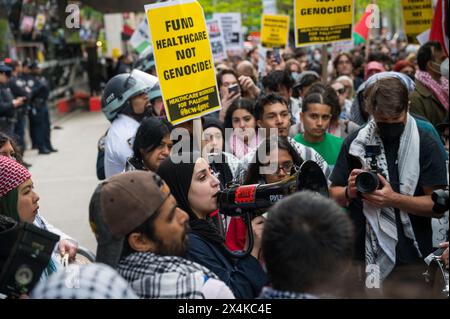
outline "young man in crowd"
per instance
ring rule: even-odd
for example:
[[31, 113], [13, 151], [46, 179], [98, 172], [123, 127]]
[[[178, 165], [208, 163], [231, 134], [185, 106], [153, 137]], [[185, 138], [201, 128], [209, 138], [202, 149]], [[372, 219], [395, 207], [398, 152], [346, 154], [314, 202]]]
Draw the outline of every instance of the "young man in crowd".
[[[398, 78], [383, 78], [367, 87], [364, 95], [366, 108], [372, 118], [363, 128], [347, 137], [342, 148], [330, 179], [332, 183], [330, 190], [331, 196], [340, 204], [347, 207], [356, 228], [355, 258], [365, 264], [368, 277], [380, 279], [371, 288], [383, 287], [387, 290], [401, 283], [416, 284], [420, 286], [424, 283], [422, 276], [426, 266], [423, 259], [432, 251], [431, 217], [442, 217], [433, 212], [432, 191], [443, 187], [447, 184], [445, 159], [439, 149], [438, 142], [426, 131], [417, 126], [416, 122], [408, 113], [408, 90]], [[372, 165], [376, 164], [378, 174], [364, 179], [362, 173]], [[373, 181], [373, 187], [367, 182]]]
[[265, 223], [262, 240], [262, 251], [271, 286], [263, 288], [260, 298], [275, 299], [313, 299], [322, 297], [329, 298], [343, 297], [343, 288], [348, 288], [347, 283], [353, 250], [353, 244], [354, 235], [352, 223], [350, 219], [335, 202], [316, 193], [305, 191], [290, 196], [278, 202], [268, 213], [268, 218]]
[[[330, 170], [327, 164], [322, 157], [314, 150], [297, 142], [288, 136], [291, 120], [291, 116], [288, 109], [288, 106], [284, 98], [278, 95], [271, 93], [273, 94], [262, 95], [257, 101], [255, 107], [255, 117], [259, 128], [265, 129], [266, 138], [271, 138], [271, 129], [275, 129], [278, 137], [287, 137], [288, 141], [298, 153], [303, 160], [314, 160], [321, 168], [327, 178], [330, 174]], [[239, 181], [243, 182], [249, 164], [253, 159], [255, 155], [256, 149], [255, 149], [242, 158], [237, 169], [237, 176]]]

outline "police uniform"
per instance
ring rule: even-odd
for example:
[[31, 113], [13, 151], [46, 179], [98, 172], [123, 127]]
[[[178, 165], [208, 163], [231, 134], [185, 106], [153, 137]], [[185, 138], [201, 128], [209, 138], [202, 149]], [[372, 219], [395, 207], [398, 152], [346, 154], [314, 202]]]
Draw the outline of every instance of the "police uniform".
[[48, 154], [54, 150], [51, 144], [50, 137], [50, 129], [51, 131], [49, 113], [47, 103], [49, 92], [48, 86], [45, 78], [32, 74], [28, 74], [23, 78], [25, 78], [27, 85], [31, 90], [31, 99], [30, 103], [31, 109], [29, 113], [30, 125], [30, 133], [34, 148], [38, 148], [40, 154]]
[[23, 97], [27, 98], [25, 104], [16, 109], [16, 122], [14, 126], [14, 134], [17, 138], [17, 141], [23, 150], [25, 149], [25, 134], [26, 120], [25, 115], [27, 114], [29, 107], [28, 103], [30, 96], [27, 90], [26, 82], [22, 75], [17, 76], [12, 76], [9, 82], [9, 86], [14, 97], [14, 98]]
[[[15, 120], [16, 122], [16, 112], [13, 103], [14, 98], [10, 89], [7, 83], [0, 83], [0, 131], [1, 131], [11, 136], [13, 135]], [[6, 74], [10, 74], [11, 70], [10, 68], [4, 65], [0, 65], [0, 73]]]

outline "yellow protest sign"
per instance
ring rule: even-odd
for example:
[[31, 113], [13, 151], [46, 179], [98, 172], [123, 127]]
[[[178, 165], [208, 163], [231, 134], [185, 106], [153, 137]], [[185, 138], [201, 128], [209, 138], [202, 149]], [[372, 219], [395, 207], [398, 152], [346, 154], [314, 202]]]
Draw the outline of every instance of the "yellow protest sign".
[[297, 47], [306, 45], [330, 43], [340, 41], [352, 39], [353, 11], [353, 0], [341, 0], [337, 1], [331, 0], [295, 0], [294, 5], [295, 42]]
[[145, 6], [146, 13], [150, 31], [156, 67], [168, 120], [175, 125], [221, 109], [220, 104], [211, 49], [202, 7], [196, 0], [179, 0], [177, 1], [165, 2]]
[[402, 0], [403, 18], [404, 29], [409, 43], [418, 43], [416, 37], [418, 35], [431, 27], [433, 17], [432, 0]]
[[283, 48], [287, 45], [288, 41], [289, 25], [289, 16], [285, 15], [271, 15], [265, 14], [262, 16], [261, 29], [261, 43], [263, 47], [269, 48], [276, 47]]

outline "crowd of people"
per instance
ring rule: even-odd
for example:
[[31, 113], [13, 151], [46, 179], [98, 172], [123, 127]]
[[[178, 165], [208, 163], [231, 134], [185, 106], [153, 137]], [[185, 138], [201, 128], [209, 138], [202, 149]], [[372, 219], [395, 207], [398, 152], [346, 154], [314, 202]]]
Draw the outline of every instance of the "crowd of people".
[[[134, 68], [124, 68], [107, 82], [102, 95], [102, 110], [111, 125], [99, 144], [97, 175], [101, 181], [92, 196], [89, 208], [89, 221], [98, 243], [95, 263], [83, 267], [78, 276], [99, 277], [92, 281], [83, 280], [79, 290], [61, 285], [68, 280], [58, 269], [56, 258], [52, 258], [37, 287], [28, 296], [32, 298], [231, 298], [242, 299], [265, 298], [435, 298], [423, 276], [428, 267], [425, 259], [437, 249], [433, 243], [432, 218], [448, 218], [448, 212], [437, 207], [432, 195], [439, 189], [448, 189], [449, 111], [448, 57], [439, 42], [428, 42], [415, 51], [398, 43], [381, 42], [367, 55], [360, 47], [331, 56], [329, 65], [321, 65], [321, 50], [285, 49], [279, 59], [271, 49], [261, 55], [258, 46], [215, 65], [222, 110], [174, 126], [167, 120], [152, 53], [137, 60]], [[61, 235], [54, 255], [68, 253], [73, 259], [77, 248], [76, 241], [50, 225], [38, 212], [39, 196], [34, 192], [30, 173], [23, 165], [23, 109], [40, 119], [36, 143], [42, 155], [54, 150], [49, 140], [50, 132], [44, 87], [30, 66], [11, 63], [17, 67], [0, 66], [0, 213], [20, 222], [28, 222]], [[247, 185], [277, 183], [296, 174], [306, 160], [315, 162], [328, 182], [329, 198], [310, 191], [303, 191], [284, 197], [262, 214], [228, 216], [219, 210], [218, 193], [232, 184]], [[439, 258], [448, 270], [448, 241], [440, 244], [444, 251]], [[247, 250], [248, 254], [233, 254]]]

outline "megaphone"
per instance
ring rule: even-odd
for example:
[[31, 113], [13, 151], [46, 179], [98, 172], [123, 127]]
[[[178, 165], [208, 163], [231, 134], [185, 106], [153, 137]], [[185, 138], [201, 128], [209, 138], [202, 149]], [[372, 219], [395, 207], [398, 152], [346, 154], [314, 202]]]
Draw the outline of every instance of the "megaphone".
[[299, 171], [287, 179], [275, 183], [267, 184], [237, 185], [232, 185], [219, 192], [218, 197], [218, 205], [220, 213], [230, 216], [241, 216], [250, 211], [252, 216], [263, 214], [270, 207], [283, 198], [298, 191], [307, 190], [316, 192], [328, 198], [328, 185], [327, 180], [320, 167], [315, 161], [305, 161], [300, 167]]
[[17, 222], [10, 218], [0, 214], [0, 293], [8, 297], [19, 298], [21, 294], [28, 294], [39, 280], [43, 271], [44, 271], [48, 264], [55, 246], [59, 240], [59, 236], [45, 230], [39, 228], [33, 224], [22, 222]]

